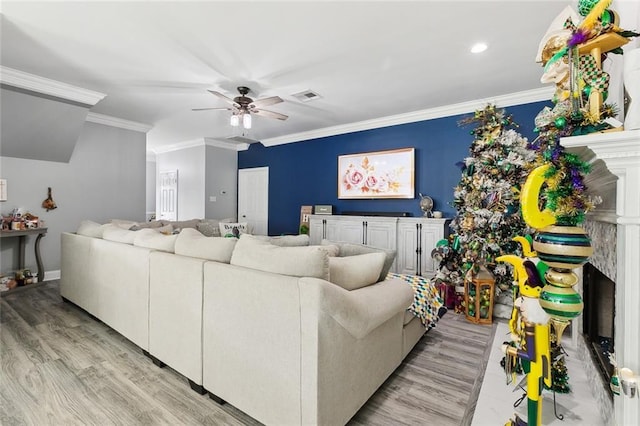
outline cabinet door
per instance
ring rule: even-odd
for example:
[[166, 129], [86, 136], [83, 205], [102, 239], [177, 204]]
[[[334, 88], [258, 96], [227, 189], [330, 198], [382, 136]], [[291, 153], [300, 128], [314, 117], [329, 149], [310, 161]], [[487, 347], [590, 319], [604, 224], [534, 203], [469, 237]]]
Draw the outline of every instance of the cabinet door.
[[309, 235], [310, 245], [319, 245], [321, 241], [324, 237], [324, 229], [323, 219], [311, 217], [309, 223]]
[[341, 221], [336, 218], [333, 218], [329, 216], [325, 220], [325, 231], [324, 238], [330, 241], [342, 241], [340, 237], [341, 237], [340, 232], [340, 223]]
[[424, 223], [422, 227], [421, 245], [422, 249], [422, 275], [428, 277], [434, 276], [435, 272], [436, 266], [431, 254], [437, 243], [440, 240], [444, 237], [444, 226], [441, 224], [428, 224]]
[[364, 228], [364, 221], [360, 218], [348, 219], [344, 219], [339, 221], [339, 228], [338, 230], [339, 234], [337, 237], [337, 241], [347, 242], [357, 244], [364, 244], [364, 236], [363, 232]]
[[364, 228], [366, 234], [365, 239], [365, 243], [370, 246], [378, 248], [391, 249], [396, 249], [396, 221], [379, 221], [366, 219]]
[[415, 275], [418, 273], [419, 256], [418, 249], [420, 243], [418, 240], [419, 236], [418, 231], [418, 223], [413, 222], [405, 223], [402, 222], [398, 224], [398, 241], [396, 261], [397, 269], [397, 273]]

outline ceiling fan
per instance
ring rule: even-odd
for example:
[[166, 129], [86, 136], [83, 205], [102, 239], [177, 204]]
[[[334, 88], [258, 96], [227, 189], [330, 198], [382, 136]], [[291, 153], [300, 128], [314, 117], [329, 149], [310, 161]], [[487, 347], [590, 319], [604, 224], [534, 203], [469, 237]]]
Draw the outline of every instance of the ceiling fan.
[[283, 102], [281, 98], [277, 96], [254, 100], [246, 96], [250, 91], [249, 87], [241, 86], [236, 88], [241, 95], [232, 99], [219, 92], [212, 90], [207, 90], [212, 94], [222, 99], [231, 104], [229, 107], [198, 108], [194, 108], [193, 111], [213, 110], [228, 110], [233, 112], [229, 123], [233, 126], [238, 126], [241, 119], [244, 128], [251, 128], [251, 114], [255, 114], [266, 117], [282, 120], [286, 120], [289, 116], [272, 111], [262, 109], [262, 107], [272, 105]]

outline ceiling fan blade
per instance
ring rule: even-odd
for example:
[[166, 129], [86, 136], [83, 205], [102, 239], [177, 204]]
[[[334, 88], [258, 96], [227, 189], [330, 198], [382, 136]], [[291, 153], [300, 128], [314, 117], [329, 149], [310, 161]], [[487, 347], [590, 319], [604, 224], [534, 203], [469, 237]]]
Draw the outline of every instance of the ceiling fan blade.
[[196, 111], [213, 110], [231, 110], [234, 108], [228, 107], [221, 107], [217, 108], [193, 108], [192, 111]]
[[209, 92], [214, 95], [219, 97], [227, 102], [232, 103], [230, 104], [235, 104], [236, 102], [232, 99], [223, 94], [216, 91], [210, 90], [206, 90]]
[[257, 108], [272, 105], [283, 102], [283, 100], [278, 96], [272, 96], [272, 97], [256, 100], [252, 102], [252, 105]]
[[285, 121], [288, 117], [289, 116], [283, 114], [271, 111], [265, 110], [259, 110], [255, 109], [257, 110], [253, 110], [250, 112], [256, 114], [270, 118], [273, 118]]

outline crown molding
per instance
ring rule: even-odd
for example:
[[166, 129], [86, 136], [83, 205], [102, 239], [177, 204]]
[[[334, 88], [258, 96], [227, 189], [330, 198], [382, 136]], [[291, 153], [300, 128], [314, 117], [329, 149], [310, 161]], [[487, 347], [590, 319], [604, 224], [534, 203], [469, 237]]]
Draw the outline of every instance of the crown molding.
[[38, 76], [4, 66], [0, 66], [0, 82], [9, 86], [47, 95], [92, 106], [104, 98], [106, 94], [82, 88], [50, 79]]
[[210, 146], [222, 148], [237, 151], [243, 151], [248, 150], [250, 145], [247, 143], [234, 143], [223, 140], [212, 138], [204, 138], [205, 142], [205, 145]]
[[260, 141], [264, 146], [272, 146], [331, 136], [384, 127], [464, 114], [475, 111], [483, 107], [489, 102], [499, 107], [504, 107], [548, 100], [552, 98], [554, 91], [554, 87], [544, 87], [544, 88], [518, 92], [510, 94], [481, 99], [440, 107], [400, 114], [386, 117], [330, 127], [272, 138], [265, 139]]
[[227, 149], [235, 151], [244, 151], [249, 148], [249, 144], [243, 143], [232, 143], [225, 140], [217, 139], [208, 137], [204, 137], [160, 147], [149, 151], [155, 153], [156, 155], [196, 147], [205, 146], [209, 146]]
[[89, 112], [86, 118], [86, 121], [109, 126], [114, 127], [146, 133], [151, 130], [153, 126], [146, 124], [132, 121], [107, 115], [91, 112]]

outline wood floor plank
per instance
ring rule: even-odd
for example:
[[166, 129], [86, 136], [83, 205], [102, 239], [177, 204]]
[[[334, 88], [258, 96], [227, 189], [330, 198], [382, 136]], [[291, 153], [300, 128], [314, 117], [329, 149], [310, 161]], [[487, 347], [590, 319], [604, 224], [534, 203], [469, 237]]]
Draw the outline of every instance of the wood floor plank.
[[[186, 378], [168, 367], [160, 368], [154, 365], [137, 346], [75, 305], [61, 301], [58, 281], [51, 281], [44, 286], [2, 297], [0, 303], [0, 425], [204, 425], [259, 426], [258, 422], [230, 404], [219, 405], [205, 395], [199, 395], [191, 390]], [[495, 327], [471, 324], [461, 315], [447, 313], [434, 329], [428, 332], [387, 380], [347, 424], [352, 425], [383, 426], [392, 425], [468, 425], [471, 421], [489, 353]]]

